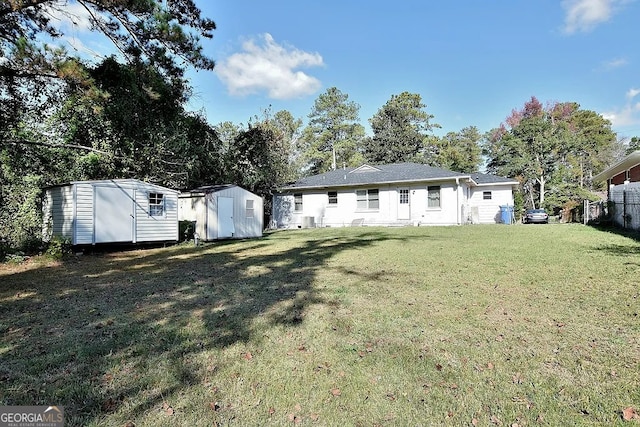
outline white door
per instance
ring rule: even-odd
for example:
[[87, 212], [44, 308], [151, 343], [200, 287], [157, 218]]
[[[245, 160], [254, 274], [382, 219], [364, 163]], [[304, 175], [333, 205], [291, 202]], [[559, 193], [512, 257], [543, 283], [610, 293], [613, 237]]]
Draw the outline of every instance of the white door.
[[233, 237], [235, 232], [233, 216], [233, 198], [223, 197], [217, 197], [218, 219], [218, 238], [224, 238]]
[[126, 242], [134, 242], [133, 232], [134, 228], [134, 190], [116, 187], [96, 186], [94, 189], [94, 227], [95, 243]]
[[406, 220], [410, 219], [410, 193], [409, 189], [405, 188], [399, 188], [398, 191], [399, 198], [398, 203], [398, 219], [406, 219]]

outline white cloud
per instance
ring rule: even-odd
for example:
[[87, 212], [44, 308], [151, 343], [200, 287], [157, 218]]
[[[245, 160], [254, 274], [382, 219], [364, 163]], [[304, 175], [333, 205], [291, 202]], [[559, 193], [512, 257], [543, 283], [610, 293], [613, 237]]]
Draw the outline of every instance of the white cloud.
[[242, 52], [236, 53], [223, 60], [219, 61], [215, 69], [218, 76], [232, 95], [241, 96], [266, 91], [269, 97], [276, 99], [289, 99], [309, 95], [317, 91], [322, 86], [319, 80], [296, 69], [303, 67], [315, 67], [324, 65], [322, 57], [319, 53], [309, 53], [290, 46], [284, 46], [276, 43], [271, 35], [267, 33], [261, 36], [262, 43], [258, 45], [251, 39], [242, 44]]
[[69, 31], [87, 32], [91, 31], [91, 16], [89, 13], [83, 6], [76, 2], [55, 2], [45, 5], [44, 10], [50, 15], [52, 25], [64, 32]]
[[613, 128], [622, 127], [640, 125], [640, 102], [633, 103], [633, 98], [640, 94], [640, 89], [633, 88], [626, 92], [627, 103], [622, 107], [618, 109], [602, 113], [602, 116], [606, 119], [610, 120]]
[[584, 32], [590, 31], [598, 25], [609, 20], [617, 8], [617, 5], [626, 2], [626, 0], [563, 0], [562, 5], [566, 12], [564, 30], [567, 34], [572, 34], [579, 31]]
[[633, 98], [639, 94], [640, 94], [640, 89], [632, 88], [627, 91], [626, 96], [629, 100], [633, 99]]
[[624, 58], [617, 58], [604, 62], [603, 67], [606, 70], [611, 70], [623, 67], [627, 65], [628, 64], [628, 60]]

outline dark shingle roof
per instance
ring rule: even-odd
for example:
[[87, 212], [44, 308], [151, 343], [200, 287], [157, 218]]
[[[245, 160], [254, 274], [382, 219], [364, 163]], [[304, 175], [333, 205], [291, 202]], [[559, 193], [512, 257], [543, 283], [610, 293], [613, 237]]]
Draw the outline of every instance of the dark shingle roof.
[[467, 174], [429, 166], [424, 164], [412, 163], [397, 163], [384, 165], [365, 165], [355, 168], [340, 169], [313, 176], [303, 178], [282, 188], [283, 190], [292, 189], [349, 186], [358, 186], [393, 183], [450, 180], [458, 178], [465, 179], [472, 177], [476, 183], [513, 183], [513, 180], [478, 173], [472, 174]]

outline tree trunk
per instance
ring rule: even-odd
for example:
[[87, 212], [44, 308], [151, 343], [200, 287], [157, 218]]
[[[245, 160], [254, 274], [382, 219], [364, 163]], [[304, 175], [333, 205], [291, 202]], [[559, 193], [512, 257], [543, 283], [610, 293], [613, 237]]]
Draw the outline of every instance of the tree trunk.
[[537, 180], [540, 186], [539, 199], [539, 207], [542, 208], [544, 203], [545, 197], [545, 186], [546, 180], [544, 176], [545, 175], [541, 175]]

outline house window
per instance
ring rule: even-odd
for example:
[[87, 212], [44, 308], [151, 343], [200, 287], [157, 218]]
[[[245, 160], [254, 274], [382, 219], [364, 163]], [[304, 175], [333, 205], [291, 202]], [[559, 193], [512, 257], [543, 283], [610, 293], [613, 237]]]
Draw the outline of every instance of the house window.
[[357, 209], [379, 209], [379, 189], [369, 189], [367, 190], [356, 190], [357, 200]]
[[246, 218], [253, 218], [254, 216], [254, 200], [246, 200]]
[[484, 191], [483, 194], [483, 200], [491, 200], [492, 198], [492, 192], [490, 191]]
[[164, 201], [163, 194], [159, 193], [149, 193], [148, 197], [149, 203], [149, 216], [164, 216]]
[[332, 191], [328, 192], [328, 204], [331, 205], [337, 205], [338, 203], [338, 196], [337, 191]]
[[441, 206], [441, 187], [439, 186], [428, 186], [428, 202], [427, 207], [430, 208], [440, 208]]
[[402, 204], [409, 204], [409, 190], [407, 189], [400, 189], [399, 194], [399, 203]]
[[301, 212], [303, 209], [303, 198], [301, 193], [298, 193], [294, 194], [294, 211], [297, 212]]

